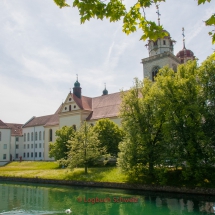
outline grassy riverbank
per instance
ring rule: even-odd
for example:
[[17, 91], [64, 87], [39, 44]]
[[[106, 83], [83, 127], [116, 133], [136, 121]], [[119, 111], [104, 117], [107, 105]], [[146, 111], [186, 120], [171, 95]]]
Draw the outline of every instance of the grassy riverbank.
[[22, 162], [12, 162], [7, 165], [0, 168], [0, 176], [19, 177], [30, 178], [34, 178], [36, 177], [44, 179], [48, 179], [71, 180], [86, 181], [109, 182], [116, 182], [123, 183], [127, 181], [127, 177], [119, 171], [118, 167], [110, 167], [88, 168], [88, 175], [84, 174], [84, 168], [77, 168], [72, 171], [71, 170], [59, 168], [58, 162], [38, 162], [24, 161]]
[[[88, 168], [88, 174], [84, 174], [84, 168], [75, 168], [74, 170], [64, 169], [60, 168], [57, 162], [46, 162], [38, 161], [40, 162], [32, 161], [24, 161], [22, 162], [12, 162], [7, 165], [0, 168], [0, 176], [15, 177], [32, 178], [51, 179], [64, 180], [83, 181], [106, 182], [129, 183], [147, 184], [175, 186], [178, 187], [192, 187], [211, 188], [215, 188], [215, 177], [211, 177], [211, 180], [206, 179], [199, 181], [195, 182], [192, 180], [188, 180], [186, 181], [182, 179], [184, 177], [181, 177], [182, 173], [180, 169], [176, 170], [167, 167], [165, 174], [161, 177], [159, 177], [159, 168], [158, 170], [158, 174], [156, 178], [152, 179], [142, 175], [141, 181], [137, 179], [133, 178], [129, 178], [124, 174], [116, 167], [100, 167]], [[211, 175], [215, 175], [215, 170], [211, 171]]]

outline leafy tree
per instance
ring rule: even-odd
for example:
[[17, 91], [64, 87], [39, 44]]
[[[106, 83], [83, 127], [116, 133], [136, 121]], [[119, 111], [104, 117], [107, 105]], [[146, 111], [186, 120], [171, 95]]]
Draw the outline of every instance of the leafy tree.
[[75, 133], [75, 131], [73, 127], [72, 127], [65, 126], [60, 129], [56, 131], [56, 135], [57, 137], [55, 142], [54, 143], [50, 143], [49, 148], [50, 146], [49, 157], [53, 157], [56, 159], [54, 160], [67, 159], [67, 154], [69, 150], [68, 145], [67, 147], [68, 141], [69, 140], [70, 140], [74, 137]]
[[[157, 26], [154, 22], [146, 19], [143, 11], [144, 9], [160, 2], [165, 2], [165, 0], [136, 0], [133, 6], [131, 6], [127, 11], [126, 7], [126, 3], [125, 5], [122, 0], [110, 0], [106, 1], [98, 0], [73, 0], [73, 7], [77, 7], [79, 11], [81, 22], [82, 23], [95, 17], [102, 20], [106, 18], [110, 20], [110, 22], [116, 22], [123, 18], [123, 31], [127, 34], [137, 31], [138, 28], [142, 30], [143, 34], [140, 39], [143, 40], [149, 39], [156, 40], [157, 38], [165, 36], [166, 33], [163, 30], [161, 26]], [[53, 0], [60, 8], [71, 6], [65, 2], [66, 0]], [[209, 19], [204, 22], [208, 26], [215, 26], [215, 13]], [[198, 5], [201, 5], [212, 0], [198, 0]], [[212, 38], [212, 42], [215, 43], [215, 33], [209, 32]]]
[[212, 141], [209, 141], [209, 136], [205, 126], [208, 119], [211, 120], [208, 116], [207, 100], [203, 93], [204, 89], [200, 78], [198, 78], [199, 70], [196, 61], [190, 61], [186, 64], [178, 67], [177, 74], [168, 68], [163, 68], [158, 76], [156, 80], [157, 89], [161, 92], [163, 105], [165, 106], [165, 122], [163, 126], [163, 134], [164, 140], [169, 146], [167, 149], [168, 156], [172, 162], [182, 167], [183, 173], [186, 179], [202, 180], [207, 174], [207, 168], [214, 166], [214, 151]]
[[68, 165], [70, 168], [74, 168], [78, 166], [84, 166], [85, 168], [85, 173], [87, 173], [87, 170], [88, 166], [93, 164], [98, 161], [99, 158], [102, 158], [103, 155], [105, 155], [106, 151], [104, 147], [101, 147], [101, 145], [99, 141], [98, 136], [93, 130], [93, 127], [85, 122], [84, 122], [78, 131], [76, 131], [75, 135], [69, 142], [68, 147], [70, 147], [70, 151], [68, 153], [68, 157], [67, 161]]
[[161, 158], [163, 149], [162, 141], [162, 128], [164, 121], [163, 108], [160, 102], [159, 103], [160, 92], [155, 89], [155, 85], [149, 80], [145, 78], [144, 84], [136, 79], [135, 87], [131, 88], [129, 92], [124, 93], [122, 103], [121, 109], [122, 125], [126, 135], [119, 147], [120, 149], [118, 163], [122, 170], [127, 172], [133, 176], [141, 176], [147, 168], [146, 174], [150, 176], [154, 176], [154, 168], [156, 164], [158, 164]]
[[106, 147], [108, 153], [112, 155], [117, 155], [118, 151], [119, 151], [118, 148], [119, 142], [121, 142], [123, 137], [123, 133], [121, 129], [120, 129], [118, 125], [109, 119], [101, 119], [99, 120], [98, 120], [93, 128], [94, 131], [98, 134], [98, 138], [100, 142], [103, 147]]

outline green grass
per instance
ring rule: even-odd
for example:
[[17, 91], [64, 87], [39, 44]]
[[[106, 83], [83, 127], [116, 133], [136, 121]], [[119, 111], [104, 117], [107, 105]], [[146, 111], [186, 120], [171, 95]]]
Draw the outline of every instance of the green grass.
[[73, 170], [59, 168], [58, 163], [56, 162], [42, 162], [26, 161], [21, 162], [12, 162], [5, 166], [0, 168], [0, 176], [21, 177], [32, 178], [39, 177], [37, 178], [48, 179], [71, 180], [86, 181], [109, 182], [118, 182], [122, 183], [127, 182], [127, 177], [122, 173], [121, 173], [117, 167], [104, 167], [88, 168], [88, 174], [84, 174], [84, 168], [77, 168]]
[[106, 182], [129, 183], [147, 184], [162, 185], [166, 185], [180, 187], [196, 187], [211, 188], [215, 188], [215, 177], [211, 176], [215, 176], [215, 169], [211, 170], [210, 173], [211, 177], [206, 179], [200, 181], [194, 182], [194, 180], [183, 180], [181, 169], [175, 170], [169, 167], [165, 172], [162, 177], [159, 177], [159, 173], [153, 178], [143, 175], [139, 178], [129, 177], [124, 174], [116, 167], [100, 167], [88, 168], [88, 174], [84, 174], [84, 168], [76, 168], [73, 170], [59, 168], [58, 162], [46, 162], [38, 161], [40, 162], [32, 161], [24, 161], [22, 162], [12, 162], [5, 166], [0, 168], [0, 176], [18, 177], [31, 178], [51, 179], [66, 180], [85, 181]]

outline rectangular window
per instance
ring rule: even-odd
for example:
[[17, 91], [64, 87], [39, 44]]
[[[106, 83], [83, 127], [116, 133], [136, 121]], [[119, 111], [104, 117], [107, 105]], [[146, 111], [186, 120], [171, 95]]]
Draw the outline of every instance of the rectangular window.
[[27, 157], [29, 157], [29, 151], [27, 154]]
[[6, 154], [3, 154], [3, 158], [5, 161], [6, 157]]
[[33, 148], [33, 144], [31, 144], [31, 148]]
[[19, 137], [16, 137], [16, 141], [19, 142]]
[[37, 152], [35, 152], [35, 157], [37, 157]]
[[24, 142], [26, 142], [26, 133], [24, 133]]
[[24, 144], [24, 150], [26, 148], [26, 144]]
[[37, 148], [37, 144], [35, 144], [35, 148]]
[[41, 152], [39, 152], [39, 157], [41, 157]]
[[7, 149], [7, 144], [4, 144], [4, 147], [2, 148]]
[[20, 155], [16, 154], [16, 158], [18, 158], [18, 156]]
[[31, 152], [31, 157], [33, 157], [33, 152]]
[[29, 143], [27, 146], [28, 150], [29, 148]]
[[25, 153], [23, 153], [23, 157], [25, 158]]
[[42, 146], [41, 142], [40, 144], [39, 142], [39, 148], [43, 147]]
[[16, 145], [16, 149], [19, 149], [19, 145], [17, 143]]

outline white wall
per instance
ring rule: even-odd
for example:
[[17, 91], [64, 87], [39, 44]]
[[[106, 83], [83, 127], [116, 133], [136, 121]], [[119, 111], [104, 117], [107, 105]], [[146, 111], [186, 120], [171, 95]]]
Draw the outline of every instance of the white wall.
[[[34, 126], [36, 127], [31, 127], [23, 128], [23, 136], [26, 134], [26, 140], [24, 140], [24, 136], [23, 139], [23, 145], [22, 156], [22, 160], [44, 160], [44, 136], [44, 132], [45, 130], [43, 126]], [[35, 139], [35, 135], [37, 131], [37, 140]], [[41, 132], [41, 140], [39, 137], [39, 132]], [[33, 139], [32, 141], [31, 135], [33, 131]], [[29, 134], [29, 141], [28, 138], [28, 132]]]
[[1, 134], [0, 147], [0, 164], [1, 166], [1, 162], [4, 166], [5, 162], [9, 162], [10, 160], [10, 148], [11, 134], [11, 130], [9, 129], [0, 129]]

